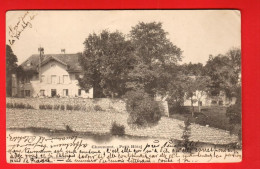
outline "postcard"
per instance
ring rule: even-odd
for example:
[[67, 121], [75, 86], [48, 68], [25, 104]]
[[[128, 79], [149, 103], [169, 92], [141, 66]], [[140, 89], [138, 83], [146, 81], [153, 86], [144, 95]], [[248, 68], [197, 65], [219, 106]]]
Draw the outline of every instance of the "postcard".
[[229, 163], [242, 161], [242, 136], [241, 123], [242, 119], [241, 94], [241, 16], [239, 10], [16, 10], [6, 12], [6, 157], [8, 163], [166, 163]]

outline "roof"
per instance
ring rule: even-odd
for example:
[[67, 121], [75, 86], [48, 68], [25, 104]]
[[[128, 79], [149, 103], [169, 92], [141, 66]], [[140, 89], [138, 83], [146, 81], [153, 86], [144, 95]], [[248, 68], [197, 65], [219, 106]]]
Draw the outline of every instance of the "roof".
[[[43, 56], [42, 65], [46, 64], [47, 63], [52, 60], [55, 60], [61, 63], [62, 64], [67, 66], [67, 71], [70, 72], [78, 72], [82, 71], [82, 69], [79, 63], [79, 61], [78, 59], [80, 54], [79, 53], [77, 54], [44, 54]], [[32, 70], [39, 71], [37, 70], [39, 63], [39, 54], [35, 54], [31, 56], [26, 60], [21, 65], [24, 70]]]

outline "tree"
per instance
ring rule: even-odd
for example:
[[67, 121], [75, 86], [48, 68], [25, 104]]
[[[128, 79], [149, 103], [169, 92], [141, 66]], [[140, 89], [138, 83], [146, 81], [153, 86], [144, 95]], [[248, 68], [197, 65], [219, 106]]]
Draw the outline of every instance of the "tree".
[[210, 77], [212, 82], [210, 87], [212, 96], [213, 95], [217, 95], [221, 92], [219, 91], [223, 91], [225, 92], [227, 97], [231, 97], [236, 95], [235, 93], [236, 89], [240, 86], [241, 64], [241, 50], [237, 48], [232, 48], [234, 49], [229, 50], [226, 55], [218, 55], [214, 57], [211, 56], [207, 62], [205, 66], [205, 75], [209, 76]]
[[207, 95], [209, 90], [208, 87], [210, 83], [210, 78], [206, 76], [191, 76], [193, 77], [189, 77], [189, 78], [186, 82], [186, 90], [185, 88], [186, 94], [185, 92], [187, 98], [191, 100], [192, 114], [192, 118], [194, 115], [194, 102], [198, 102], [199, 113], [201, 110], [201, 104], [200, 104], [202, 97]]
[[131, 41], [135, 49], [135, 54], [137, 57], [137, 64], [134, 68], [129, 74], [129, 78], [130, 80], [127, 85], [128, 88], [133, 89], [141, 88], [151, 95], [154, 95], [159, 92], [166, 91], [167, 84], [169, 80], [169, 76], [165, 70], [165, 66], [170, 64], [174, 64], [181, 60], [182, 51], [170, 41], [167, 37], [167, 33], [162, 28], [162, 23], [158, 23], [154, 22], [148, 23], [141, 22], [131, 29], [130, 34]]
[[8, 45], [6, 45], [6, 95], [8, 96], [12, 96], [12, 73], [13, 75], [16, 71], [17, 65], [17, 57], [13, 52], [10, 46]]
[[94, 87], [94, 97], [101, 97], [103, 94], [110, 97], [121, 96], [127, 91], [125, 86], [128, 79], [129, 70], [133, 69], [133, 65], [135, 62], [135, 57], [133, 54], [134, 49], [132, 46], [130, 41], [126, 40], [122, 33], [116, 32], [111, 33], [107, 31], [103, 31], [99, 34], [90, 34], [84, 43], [85, 47], [84, 52], [80, 57], [80, 63], [84, 71], [84, 75], [82, 79], [79, 79], [79, 83], [82, 88], [87, 89]]

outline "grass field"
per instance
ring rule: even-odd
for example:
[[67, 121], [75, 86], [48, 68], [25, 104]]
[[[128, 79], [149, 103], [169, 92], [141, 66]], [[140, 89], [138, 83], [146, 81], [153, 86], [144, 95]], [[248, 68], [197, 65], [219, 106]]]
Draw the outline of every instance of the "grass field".
[[[175, 119], [184, 120], [188, 118], [190, 118], [191, 122], [196, 123], [202, 125], [207, 125], [211, 127], [217, 128], [230, 131], [235, 134], [238, 134], [240, 127], [239, 125], [231, 125], [227, 116], [226, 115], [226, 109], [228, 108], [224, 107], [215, 106], [213, 107], [202, 107], [201, 112], [199, 114], [195, 108], [195, 113], [194, 117], [191, 116], [191, 112], [181, 113], [176, 114], [172, 114], [170, 117]], [[188, 108], [191, 109], [191, 107]]]

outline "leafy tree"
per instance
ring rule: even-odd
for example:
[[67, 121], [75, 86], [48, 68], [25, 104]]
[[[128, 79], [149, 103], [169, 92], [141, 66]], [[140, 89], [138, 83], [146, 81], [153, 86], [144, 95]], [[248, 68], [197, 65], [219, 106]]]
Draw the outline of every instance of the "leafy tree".
[[200, 63], [194, 64], [190, 62], [189, 64], [184, 64], [180, 66], [181, 69], [183, 74], [193, 76], [201, 76], [203, 74], [203, 70], [204, 68], [202, 63]]
[[226, 55], [218, 55], [214, 57], [210, 56], [210, 57], [205, 66], [205, 74], [210, 77], [212, 82], [210, 87], [212, 96], [213, 95], [218, 95], [221, 91], [225, 91], [227, 97], [231, 97], [236, 95], [235, 92], [237, 88], [240, 84], [241, 62], [240, 60], [241, 58], [241, 50], [236, 48], [232, 48]]
[[99, 34], [90, 34], [84, 43], [85, 47], [84, 53], [80, 57], [80, 61], [82, 68], [83, 66], [84, 75], [82, 79], [79, 79], [80, 86], [86, 89], [91, 89], [89, 88], [94, 87], [94, 97], [99, 97], [103, 94], [110, 97], [121, 96], [126, 92], [126, 88], [125, 84], [128, 79], [129, 70], [133, 69], [133, 65], [135, 62], [135, 58], [133, 54], [134, 49], [132, 46], [130, 41], [126, 40], [123, 34], [116, 32], [111, 33], [107, 31], [103, 31]]
[[165, 93], [168, 81], [169, 81], [169, 75], [165, 70], [165, 66], [170, 64], [174, 64], [181, 60], [182, 51], [170, 41], [167, 37], [167, 33], [162, 28], [162, 23], [158, 23], [154, 22], [148, 23], [141, 22], [131, 29], [130, 35], [131, 41], [135, 49], [135, 54], [137, 57], [137, 63], [133, 70], [129, 73], [129, 77], [130, 81], [128, 82], [127, 87], [131, 89], [142, 89], [151, 95], [156, 95], [154, 94], [162, 91]]
[[8, 45], [6, 45], [6, 95], [8, 96], [12, 96], [12, 74], [14, 74], [16, 70], [17, 66], [17, 57], [13, 52], [10, 46]]

